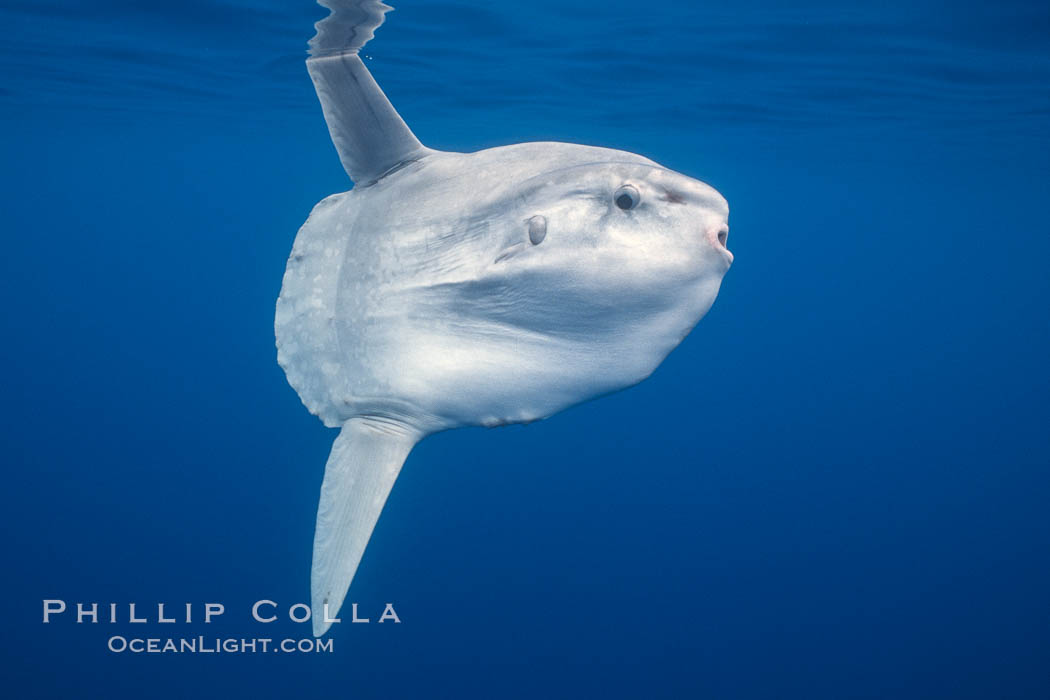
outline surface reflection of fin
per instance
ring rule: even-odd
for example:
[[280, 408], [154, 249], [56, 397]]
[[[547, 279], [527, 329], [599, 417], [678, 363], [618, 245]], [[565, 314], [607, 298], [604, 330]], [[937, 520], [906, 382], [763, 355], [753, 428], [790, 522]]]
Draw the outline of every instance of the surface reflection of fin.
[[377, 0], [317, 0], [319, 5], [328, 8], [331, 12], [327, 17], [315, 24], [316, 35], [309, 42], [311, 56], [316, 57], [341, 53], [355, 53], [373, 38], [375, 29], [383, 23], [385, 13], [393, 8]]

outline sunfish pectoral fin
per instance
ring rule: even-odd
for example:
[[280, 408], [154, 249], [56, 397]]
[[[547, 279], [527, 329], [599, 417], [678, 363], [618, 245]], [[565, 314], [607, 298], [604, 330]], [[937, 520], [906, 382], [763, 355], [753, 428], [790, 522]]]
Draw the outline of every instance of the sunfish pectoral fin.
[[307, 66], [318, 96], [330, 134], [344, 168], [354, 182], [366, 185], [404, 164], [420, 158], [429, 152], [418, 140], [391, 104], [356, 53], [340, 53], [333, 55], [316, 56], [307, 60]]
[[319, 637], [327, 631], [331, 623], [326, 620], [336, 618], [385, 502], [406, 457], [421, 437], [419, 433], [401, 424], [375, 418], [355, 417], [346, 422], [335, 441], [326, 466], [316, 521], [311, 578], [311, 604], [314, 635]]

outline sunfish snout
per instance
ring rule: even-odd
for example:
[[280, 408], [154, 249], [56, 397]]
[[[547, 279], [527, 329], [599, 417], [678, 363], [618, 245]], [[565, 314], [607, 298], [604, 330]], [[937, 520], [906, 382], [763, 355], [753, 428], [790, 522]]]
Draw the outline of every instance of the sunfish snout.
[[700, 214], [698, 224], [703, 241], [726, 259], [727, 263], [732, 263], [734, 257], [727, 247], [729, 227], [728, 222], [729, 208], [726, 200], [717, 190], [703, 182], [682, 175], [675, 190], [667, 197], [667, 201], [691, 204], [698, 207]]
[[733, 257], [727, 248], [728, 232], [728, 202], [716, 189], [701, 181], [673, 171], [665, 171], [659, 181], [661, 191], [660, 199], [667, 204], [694, 207], [693, 211], [699, 214], [697, 224], [703, 241], [732, 262]]
[[707, 243], [727, 257], [730, 264], [733, 260], [733, 255], [727, 247], [728, 234], [729, 230], [728, 223], [724, 220], [706, 226], [705, 235]]

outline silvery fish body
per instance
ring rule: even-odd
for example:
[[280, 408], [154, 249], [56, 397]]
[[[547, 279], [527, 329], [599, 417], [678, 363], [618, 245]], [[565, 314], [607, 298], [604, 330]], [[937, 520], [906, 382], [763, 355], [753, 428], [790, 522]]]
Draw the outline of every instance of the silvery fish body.
[[[306, 406], [329, 426], [342, 428], [326, 467], [315, 536], [312, 593], [314, 633], [322, 635], [338, 612], [388, 494], [409, 451], [425, 435], [461, 426], [518, 423], [541, 419], [574, 404], [632, 385], [647, 377], [708, 311], [733, 258], [726, 248], [728, 205], [712, 187], [629, 152], [563, 143], [526, 143], [469, 153], [439, 152], [421, 145], [375, 83], [353, 48], [333, 51], [323, 45], [333, 32], [321, 21], [308, 64], [335, 145], [355, 188], [320, 201], [296, 237], [284, 278], [275, 321], [279, 362]], [[359, 2], [321, 2], [336, 10], [326, 22], [345, 20], [343, 12], [373, 9], [367, 39], [382, 20], [385, 5]]]

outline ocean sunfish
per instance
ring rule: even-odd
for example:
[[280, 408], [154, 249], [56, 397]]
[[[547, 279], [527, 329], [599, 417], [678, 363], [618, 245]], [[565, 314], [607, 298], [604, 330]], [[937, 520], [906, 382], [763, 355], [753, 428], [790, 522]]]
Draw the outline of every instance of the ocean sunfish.
[[580, 402], [634, 385], [649, 376], [709, 310], [733, 258], [726, 247], [728, 204], [714, 188], [630, 152], [564, 143], [524, 143], [468, 153], [444, 152], [423, 147], [389, 102], [357, 54], [390, 8], [374, 0], [319, 0], [334, 13], [318, 24], [307, 63], [334, 145], [354, 187], [317, 204], [295, 238], [277, 303], [275, 325], [278, 360], [305, 406], [328, 426], [341, 428], [326, 465], [315, 529], [311, 591], [314, 635], [323, 635], [339, 610], [388, 495], [410, 450], [427, 435], [462, 426], [495, 426], [539, 420]]

